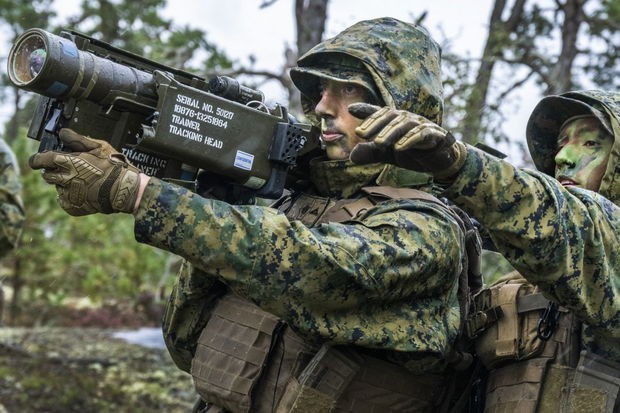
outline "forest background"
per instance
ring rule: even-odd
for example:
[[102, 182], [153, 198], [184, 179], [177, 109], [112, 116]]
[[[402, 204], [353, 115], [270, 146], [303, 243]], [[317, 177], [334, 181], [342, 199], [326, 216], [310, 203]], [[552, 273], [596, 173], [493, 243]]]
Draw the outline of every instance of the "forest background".
[[[299, 97], [288, 76], [288, 70], [299, 56], [326, 36], [330, 5], [342, 0], [247, 0], [243, 6], [256, 8], [257, 20], [250, 24], [261, 24], [261, 13], [283, 3], [290, 4], [290, 17], [294, 22], [294, 33], [286, 44], [264, 44], [255, 39], [249, 39], [257, 48], [281, 48], [281, 60], [267, 67], [260, 66], [254, 54], [243, 56], [228, 54], [226, 43], [216, 43], [210, 38], [209, 27], [180, 24], [165, 15], [166, 0], [76, 0], [73, 11], [60, 17], [53, 0], [0, 0], [0, 38], [7, 40], [0, 47], [0, 105], [3, 137], [15, 151], [20, 164], [27, 218], [20, 246], [0, 262], [0, 277], [6, 298], [1, 321], [8, 325], [95, 325], [103, 327], [157, 325], [162, 304], [169, 293], [180, 260], [177, 256], [134, 242], [132, 217], [122, 215], [70, 217], [57, 206], [55, 191], [27, 166], [27, 158], [37, 150], [38, 142], [26, 138], [26, 131], [38, 96], [9, 86], [5, 70], [10, 44], [27, 28], [38, 27], [56, 33], [65, 28], [70, 28], [172, 67], [179, 68], [205, 78], [223, 74], [236, 77], [249, 86], [261, 89], [276, 84], [282, 94], [279, 102], [289, 107], [291, 113], [301, 117]], [[511, 161], [527, 167], [531, 165], [524, 138], [511, 135], [506, 129], [507, 122], [521, 106], [524, 92], [535, 99], [573, 89], [594, 88], [618, 90], [620, 84], [618, 51], [620, 47], [620, 0], [494, 0], [486, 2], [488, 9], [478, 7], [478, 13], [487, 16], [485, 34], [475, 52], [459, 53], [453, 46], [455, 39], [444, 36], [441, 24], [428, 28], [442, 46], [446, 112], [444, 125], [459, 138], [470, 143], [483, 142], [509, 153]], [[511, 268], [494, 254], [485, 256], [484, 276], [491, 280]], [[426, 24], [431, 15], [417, 1], [415, 8], [407, 2], [399, 2], [411, 22]]]

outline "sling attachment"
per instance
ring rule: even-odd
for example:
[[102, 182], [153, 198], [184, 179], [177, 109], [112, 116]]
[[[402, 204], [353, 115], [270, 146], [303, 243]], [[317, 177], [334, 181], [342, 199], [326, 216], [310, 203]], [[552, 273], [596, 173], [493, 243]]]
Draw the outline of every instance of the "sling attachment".
[[560, 315], [557, 303], [549, 302], [537, 324], [537, 337], [544, 341], [548, 341], [552, 336], [558, 326], [558, 322]]
[[489, 326], [494, 324], [503, 317], [502, 307], [492, 304], [492, 291], [487, 288], [479, 291], [474, 297], [472, 301], [472, 307], [468, 316], [465, 322], [465, 330], [468, 338], [472, 339], [477, 337], [486, 330]]

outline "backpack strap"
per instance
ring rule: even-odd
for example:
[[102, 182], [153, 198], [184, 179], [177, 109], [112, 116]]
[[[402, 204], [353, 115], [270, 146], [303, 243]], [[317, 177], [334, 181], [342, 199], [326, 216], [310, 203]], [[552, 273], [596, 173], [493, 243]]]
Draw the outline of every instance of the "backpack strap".
[[337, 222], [341, 223], [355, 218], [364, 213], [379, 202], [389, 199], [402, 199], [423, 200], [432, 202], [439, 205], [446, 206], [441, 200], [426, 192], [411, 188], [400, 188], [385, 186], [369, 186], [361, 189], [367, 196], [355, 199], [345, 199], [337, 201], [334, 205], [325, 212], [317, 223]]

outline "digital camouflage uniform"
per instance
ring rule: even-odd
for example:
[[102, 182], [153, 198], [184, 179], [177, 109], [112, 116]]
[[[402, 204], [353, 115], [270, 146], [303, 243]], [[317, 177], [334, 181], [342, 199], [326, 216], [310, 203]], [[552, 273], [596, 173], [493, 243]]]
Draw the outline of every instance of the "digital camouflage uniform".
[[0, 175], [0, 215], [2, 218], [2, 224], [0, 234], [0, 256], [4, 256], [9, 251], [17, 245], [21, 232], [24, 219], [24, 209], [21, 197], [21, 185], [19, 175], [19, 169], [17, 161], [13, 152], [4, 140], [0, 139], [0, 169], [2, 173]]
[[[515, 411], [517, 405], [524, 411], [611, 411], [613, 402], [605, 404], [605, 392], [588, 381], [593, 379], [578, 368], [579, 350], [588, 350], [601, 364], [586, 365], [595, 376], [606, 371], [605, 384], [608, 400], [620, 384], [620, 360], [620, 187], [620, 94], [597, 91], [580, 91], [544, 98], [535, 109], [528, 124], [527, 139], [531, 154], [539, 171], [519, 169], [470, 147], [465, 165], [445, 193], [451, 200], [480, 220], [488, 231], [497, 248], [535, 288], [527, 284], [516, 272], [502, 279], [496, 286], [508, 286], [501, 295], [496, 288], [493, 300], [500, 301], [503, 314], [495, 314], [488, 298], [477, 300], [482, 319], [509, 320], [511, 311], [519, 314], [524, 333], [516, 340], [519, 344], [507, 343], [515, 333], [508, 332], [507, 321], [480, 335], [478, 348], [483, 358], [488, 357], [492, 369], [488, 388], [487, 411]], [[594, 113], [613, 134], [615, 140], [599, 193], [576, 187], [564, 187], [553, 178], [558, 135], [561, 125], [571, 116]], [[548, 343], [557, 341], [560, 346], [549, 355], [536, 332], [538, 320], [545, 319], [543, 323], [554, 322], [554, 315], [562, 315], [548, 333], [554, 333]], [[516, 393], [506, 389], [512, 385], [525, 389], [524, 384], [532, 385], [541, 380], [543, 388]], [[532, 298], [538, 293], [555, 304], [540, 300], [537, 306]], [[524, 367], [526, 363], [539, 363], [538, 369]], [[568, 314], [572, 314], [578, 323], [568, 322]], [[576, 398], [568, 400], [571, 387]], [[547, 309], [552, 310], [550, 317], [544, 317]], [[510, 287], [513, 291], [512, 299], [508, 298]], [[529, 298], [521, 297], [527, 289]]]
[[[17, 161], [13, 152], [4, 140], [0, 138], [0, 214], [1, 218], [0, 239], [0, 257], [4, 257], [9, 251], [17, 246], [20, 237], [25, 216], [24, 209], [21, 197], [21, 184], [19, 178], [19, 169]], [[4, 304], [4, 296], [0, 279], [0, 323], [1, 323]]]
[[[442, 203], [424, 199], [386, 198], [342, 221], [315, 222], [323, 210], [338, 200], [362, 198], [361, 188], [371, 186], [406, 187], [421, 183], [419, 174], [384, 165], [357, 166], [350, 162], [314, 159], [310, 166], [311, 185], [304, 193], [296, 192], [280, 203], [280, 210], [258, 206], [236, 206], [202, 197], [183, 188], [155, 179], [150, 180], [135, 216], [135, 235], [139, 241], [176, 253], [187, 260], [167, 309], [163, 328], [167, 344], [179, 368], [190, 371], [198, 337], [210, 318], [215, 303], [230, 290], [278, 317], [309, 345], [355, 346], [382, 360], [398, 361], [410, 374], [427, 379], [417, 387], [424, 398], [439, 397], [443, 392], [431, 378], [445, 373], [460, 326], [460, 310], [457, 295], [459, 276], [464, 267], [463, 230], [459, 221]], [[358, 23], [335, 37], [318, 45], [299, 60], [299, 68], [293, 70], [293, 79], [302, 92], [307, 115], [312, 116], [313, 85], [315, 70], [325, 56], [340, 52], [361, 59], [383, 100], [391, 105], [424, 114], [440, 123], [442, 108], [439, 47], [420, 28], [388, 18]], [[399, 411], [428, 411], [442, 400], [425, 401], [418, 405], [403, 406]], [[338, 65], [339, 77], [347, 70]]]

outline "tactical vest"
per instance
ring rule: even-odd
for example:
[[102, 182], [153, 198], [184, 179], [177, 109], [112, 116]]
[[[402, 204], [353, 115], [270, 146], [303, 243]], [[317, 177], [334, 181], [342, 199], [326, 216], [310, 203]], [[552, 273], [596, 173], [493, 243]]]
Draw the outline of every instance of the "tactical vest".
[[[200, 336], [191, 365], [191, 373], [198, 393], [206, 403], [194, 410], [198, 412], [316, 413], [339, 412], [374, 413], [433, 411], [448, 412], [456, 387], [460, 392], [463, 387], [454, 370], [469, 367], [463, 349], [467, 346], [457, 346], [450, 360], [455, 368], [450, 375], [426, 374], [422, 376], [414, 374], [403, 367], [352, 346], [331, 346], [326, 344], [316, 348], [304, 341], [280, 319], [245, 300], [229, 293], [219, 301]], [[370, 187], [364, 189], [367, 196], [359, 199], [334, 201], [326, 198], [304, 195], [294, 200], [285, 200], [277, 205], [291, 220], [299, 220], [309, 227], [325, 222], [342, 222], [355, 219], [378, 202], [388, 199], [424, 199], [441, 205], [459, 221], [463, 218], [439, 200], [424, 192], [405, 188]], [[462, 226], [473, 246], [466, 259], [471, 261], [479, 259], [480, 253], [479, 237], [468, 219]], [[468, 263], [464, 263], [462, 288], [467, 288]], [[464, 298], [462, 311], [464, 317], [469, 303]], [[470, 265], [476, 271], [479, 265]]]
[[501, 278], [491, 286], [480, 291], [473, 300], [473, 308], [467, 323], [468, 335], [476, 340], [476, 352], [488, 371], [486, 386], [485, 412], [553, 413], [602, 412], [607, 413], [620, 412], [620, 365], [589, 352], [580, 350], [581, 323], [566, 309], [546, 299], [540, 291], [515, 271]]

